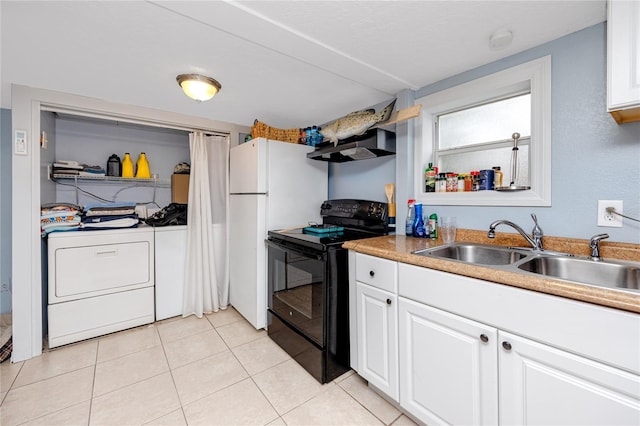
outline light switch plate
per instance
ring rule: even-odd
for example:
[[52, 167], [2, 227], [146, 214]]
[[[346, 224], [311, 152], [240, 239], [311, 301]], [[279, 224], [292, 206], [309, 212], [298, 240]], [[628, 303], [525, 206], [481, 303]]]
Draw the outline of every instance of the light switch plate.
[[27, 132], [24, 130], [15, 130], [14, 147], [14, 153], [17, 155], [27, 155]]

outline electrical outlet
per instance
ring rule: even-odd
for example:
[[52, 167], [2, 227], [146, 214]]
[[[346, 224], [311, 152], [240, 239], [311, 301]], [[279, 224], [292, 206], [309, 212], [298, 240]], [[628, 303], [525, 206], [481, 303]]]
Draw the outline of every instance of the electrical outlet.
[[606, 211], [607, 208], [610, 207], [614, 208], [617, 213], [623, 214], [623, 200], [598, 200], [597, 217], [597, 225], [603, 227], [623, 227], [623, 218], [620, 216]]

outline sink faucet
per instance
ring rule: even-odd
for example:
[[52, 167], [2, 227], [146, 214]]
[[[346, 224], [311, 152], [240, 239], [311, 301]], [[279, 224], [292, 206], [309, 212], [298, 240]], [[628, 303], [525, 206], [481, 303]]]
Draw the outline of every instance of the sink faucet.
[[540, 251], [544, 250], [542, 242], [543, 236], [543, 230], [539, 227], [536, 215], [534, 214], [530, 214], [534, 222], [534, 226], [531, 237], [520, 227], [514, 223], [510, 221], [506, 220], [498, 220], [492, 223], [489, 228], [488, 235], [487, 233], [488, 238], [495, 238], [495, 229], [497, 226], [502, 224], [510, 226], [520, 233], [533, 248], [534, 250], [538, 250]]
[[591, 237], [589, 245], [591, 249], [591, 256], [592, 260], [596, 261], [600, 261], [601, 260], [600, 253], [600, 241], [604, 239], [609, 238], [609, 235], [605, 233], [601, 234], [598, 234], [592, 237]]

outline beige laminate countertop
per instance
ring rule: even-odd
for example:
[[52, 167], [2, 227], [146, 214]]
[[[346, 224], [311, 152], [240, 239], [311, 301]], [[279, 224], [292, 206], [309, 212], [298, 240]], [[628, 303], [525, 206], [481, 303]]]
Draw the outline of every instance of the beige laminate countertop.
[[[398, 235], [385, 236], [345, 242], [342, 247], [361, 253], [424, 267], [531, 290], [633, 312], [640, 313], [640, 292], [636, 293], [577, 283], [545, 277], [526, 274], [484, 266], [472, 265], [456, 261], [412, 254], [414, 251], [438, 246], [444, 244], [440, 239], [436, 241]], [[486, 231], [459, 230], [455, 241], [500, 245], [523, 246], [517, 239], [521, 237], [510, 234], [498, 234], [495, 240], [486, 239]], [[567, 252], [577, 255], [586, 255], [585, 250], [588, 250], [588, 241], [581, 240], [545, 237], [545, 249]], [[607, 247], [603, 244], [601, 254], [606, 257], [635, 261], [640, 260], [640, 246], [626, 243], [608, 243]]]

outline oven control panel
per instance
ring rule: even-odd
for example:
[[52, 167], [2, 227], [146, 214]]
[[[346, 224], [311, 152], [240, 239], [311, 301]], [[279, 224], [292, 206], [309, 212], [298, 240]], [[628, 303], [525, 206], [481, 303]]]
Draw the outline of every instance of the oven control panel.
[[337, 200], [326, 200], [321, 206], [321, 213], [322, 217], [336, 217], [356, 219], [371, 219], [383, 222], [387, 220], [387, 203], [363, 200], [345, 199], [339, 199]]

